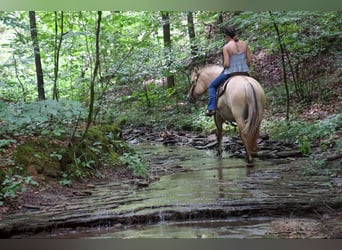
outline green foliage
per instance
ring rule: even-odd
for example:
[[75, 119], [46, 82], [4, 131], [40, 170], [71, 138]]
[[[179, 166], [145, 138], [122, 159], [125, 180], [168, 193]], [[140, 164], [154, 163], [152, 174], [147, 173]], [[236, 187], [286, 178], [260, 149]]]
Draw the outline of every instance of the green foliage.
[[204, 132], [208, 133], [216, 129], [216, 127], [213, 119], [206, 116], [204, 116], [204, 109], [196, 109], [198, 110], [193, 110], [193, 114], [195, 114], [190, 117], [188, 117], [189, 121], [191, 121], [192, 125], [191, 124], [192, 128], [197, 128], [197, 130], [200, 130]]
[[[9, 168], [7, 174], [0, 173], [0, 181], [8, 180], [4, 184], [3, 192], [13, 194], [17, 192], [21, 183], [22, 182], [5, 176], [14, 176], [19, 179], [18, 175], [25, 179], [32, 171], [36, 174], [45, 176], [49, 176], [60, 180], [60, 185], [70, 185], [74, 179], [84, 179], [90, 176], [99, 175], [101, 168], [106, 167], [113, 168], [122, 164], [119, 158], [123, 153], [133, 153], [133, 151], [121, 138], [121, 129], [115, 124], [101, 125], [93, 126], [89, 129], [88, 136], [83, 141], [78, 138], [74, 138], [74, 142], [67, 147], [63, 141], [44, 136], [38, 137], [16, 146], [13, 152], [14, 166]], [[135, 172], [139, 175], [143, 175], [143, 170], [138, 166]], [[11, 197], [7, 193], [5, 197]]]
[[116, 124], [103, 124], [101, 125], [97, 125], [90, 127], [86, 140], [84, 142], [92, 149], [94, 153], [100, 154], [104, 152], [109, 153], [107, 152], [113, 151], [121, 155], [124, 152], [129, 151], [128, 145], [122, 141], [121, 134], [121, 128]]
[[79, 138], [71, 145], [67, 147], [62, 155], [60, 162], [61, 162], [61, 168], [64, 179], [73, 178], [82, 179], [96, 174], [97, 170], [103, 167], [114, 167], [119, 165], [119, 162], [115, 159], [114, 155], [122, 155], [123, 153], [132, 151], [128, 146], [128, 144], [121, 139], [121, 130], [117, 124], [105, 124], [99, 125], [91, 126], [88, 132], [87, 137], [82, 140]]
[[68, 177], [70, 176], [66, 173], [63, 173], [63, 177], [59, 182], [60, 185], [65, 186], [70, 186], [72, 183], [71, 177]]
[[302, 171], [303, 175], [310, 176], [321, 175], [325, 175], [325, 176], [330, 174], [331, 169], [327, 168], [327, 161], [324, 159], [312, 159], [310, 163], [302, 169]]
[[79, 102], [64, 100], [59, 101], [49, 100], [44, 101], [29, 103], [2, 103], [0, 111], [0, 118], [2, 125], [0, 128], [0, 134], [13, 134], [17, 135], [26, 134], [24, 135], [33, 134], [40, 134], [42, 135], [58, 137], [72, 134], [74, 130], [74, 127], [80, 120], [85, 118], [86, 112]]
[[133, 173], [135, 176], [146, 177], [146, 176], [148, 172], [148, 166], [147, 164], [138, 154], [134, 153], [125, 153], [119, 158], [122, 163], [127, 165], [129, 169], [130, 169], [134, 172]]
[[302, 121], [293, 121], [289, 124], [284, 120], [268, 122], [264, 122], [263, 126], [267, 128], [272, 136], [275, 140], [284, 140], [293, 142], [297, 144], [301, 152], [305, 155], [307, 155], [311, 153], [312, 146], [318, 143], [324, 150], [331, 140], [335, 140], [339, 137], [337, 134], [341, 132], [342, 124], [342, 114], [334, 114], [323, 120], [319, 120], [309, 123]]
[[[262, 50], [271, 54], [280, 54], [280, 47], [274, 26], [274, 21], [279, 29], [281, 43], [286, 52], [286, 72], [288, 77], [294, 85], [294, 94], [301, 100], [308, 101], [312, 100], [319, 83], [315, 76], [321, 76], [340, 68], [340, 64], [341, 52], [339, 48], [342, 41], [342, 33], [340, 27], [342, 24], [341, 12], [337, 11], [326, 12], [298, 11], [274, 11], [270, 12], [243, 12], [233, 17], [230, 23], [236, 25], [250, 43], [252, 50]], [[327, 60], [329, 57], [334, 59]]]
[[13, 143], [16, 143], [17, 141], [13, 139], [0, 139], [0, 148], [5, 147], [7, 147]]
[[[227, 24], [235, 25], [241, 38], [248, 41], [252, 51], [262, 50], [267, 53], [278, 55], [280, 50], [270, 13], [245, 11], [233, 12], [217, 12], [199, 11], [193, 12], [194, 17], [196, 38], [190, 41], [187, 33], [186, 12], [170, 12], [171, 32], [171, 53], [165, 53], [160, 13], [156, 11], [104, 11], [101, 25], [100, 40], [100, 57], [101, 65], [95, 85], [95, 102], [96, 118], [89, 131], [88, 137], [81, 141], [82, 127], [87, 116], [86, 107], [89, 103], [89, 83], [94, 70], [95, 33], [97, 16], [96, 11], [64, 12], [63, 32], [61, 28], [61, 13], [37, 11], [39, 43], [41, 50], [46, 96], [51, 99], [55, 80], [60, 101], [48, 100], [36, 103], [36, 79], [32, 46], [29, 27], [28, 13], [24, 11], [0, 13], [0, 71], [0, 148], [3, 153], [22, 136], [43, 137], [61, 142], [60, 147], [37, 140], [37, 145], [24, 144], [16, 148], [25, 154], [14, 153], [19, 165], [16, 174], [24, 172], [27, 165], [50, 161], [61, 164], [61, 184], [70, 185], [74, 177], [81, 178], [96, 174], [96, 168], [103, 164], [107, 166], [120, 165], [120, 160], [131, 166], [135, 174], [146, 174], [143, 161], [131, 151], [121, 139], [119, 125], [144, 125], [160, 130], [165, 128], [193, 130], [210, 133], [216, 128], [213, 120], [203, 115], [206, 101], [200, 102], [197, 109], [186, 103], [185, 97], [189, 87], [188, 68], [193, 59], [202, 58], [206, 62], [219, 52], [224, 41], [219, 30]], [[320, 87], [316, 77], [341, 68], [341, 53], [340, 49], [342, 20], [340, 11], [323, 12], [293, 11], [273, 11], [272, 15], [279, 26], [281, 38], [289, 54], [294, 71], [291, 79], [296, 81], [290, 85], [291, 95], [307, 96]], [[299, 120], [291, 122], [290, 126], [283, 120], [262, 123], [274, 138], [296, 142], [303, 154], [310, 154], [313, 145], [318, 143], [322, 148], [327, 148], [341, 129], [341, 115], [335, 115], [325, 120], [308, 123]], [[285, 102], [284, 93], [276, 89], [267, 93], [272, 108]], [[173, 89], [153, 84], [174, 73], [176, 85]], [[58, 78], [54, 80], [56, 67], [55, 49], [60, 35], [62, 39], [58, 69]], [[224, 17], [223, 22], [218, 24], [218, 30], [209, 37], [205, 25], [217, 24], [219, 16]], [[321, 99], [329, 96], [333, 90], [325, 89], [320, 92]], [[196, 55], [191, 54], [190, 43], [196, 47]], [[340, 140], [336, 140], [336, 147], [342, 148]], [[143, 85], [144, 81], [152, 81], [150, 85]], [[324, 58], [336, 60], [325, 63]], [[55, 28], [56, 16], [59, 24]], [[102, 126], [92, 126], [96, 123]]]
[[[327, 182], [324, 184], [331, 188], [333, 186], [330, 181], [330, 177], [335, 174], [339, 172], [341, 167], [339, 161], [329, 161], [325, 158], [323, 158], [320, 156], [310, 155], [308, 163], [302, 168], [302, 174], [305, 176], [309, 176], [309, 178], [312, 178], [312, 176], [317, 176], [321, 177], [323, 176], [327, 177]], [[339, 150], [342, 150], [341, 146]]]
[[[236, 26], [241, 37], [249, 41], [252, 50], [261, 50], [271, 53], [280, 53], [271, 17], [269, 12], [252, 12], [248, 11], [232, 12], [213, 12], [203, 11], [193, 12], [196, 37], [190, 42], [188, 38], [186, 20], [187, 12], [170, 12], [172, 54], [164, 53], [164, 47], [160, 11], [116, 12], [104, 11], [101, 25], [100, 54], [101, 66], [100, 79], [96, 87], [97, 98], [101, 99], [108, 88], [115, 88], [119, 85], [128, 85], [137, 90], [130, 98], [141, 98], [143, 107], [148, 107], [161, 98], [153, 91], [142, 88], [139, 84], [144, 80], [155, 79], [172, 74], [178, 76], [186, 71], [191, 58], [204, 58], [209, 54], [214, 54], [219, 51], [223, 43], [220, 29], [228, 23]], [[63, 32], [59, 63], [57, 88], [60, 97], [86, 103], [89, 99], [88, 85], [93, 69], [94, 55], [96, 12], [92, 11], [72, 12], [63, 12], [64, 30], [60, 30], [61, 12], [45, 12], [36, 12], [39, 21], [38, 28], [47, 96], [52, 96], [54, 64], [56, 42], [59, 38], [61, 32]], [[312, 95], [312, 91], [315, 87], [315, 79], [311, 79], [312, 73], [320, 74], [330, 69], [321, 64], [314, 64], [328, 53], [333, 54], [341, 54], [338, 49], [341, 42], [341, 32], [339, 28], [342, 23], [341, 13], [337, 11], [326, 12], [298, 11], [274, 11], [272, 14], [280, 29], [282, 40], [288, 50], [295, 71], [296, 83], [295, 94], [305, 98]], [[0, 41], [6, 59], [0, 66], [2, 73], [0, 77], [0, 91], [2, 98], [17, 101], [31, 101], [35, 99], [36, 84], [27, 12], [3, 12], [1, 16], [3, 30], [9, 30], [6, 34], [6, 40]], [[205, 26], [217, 23], [219, 16], [224, 17], [223, 23], [219, 23], [216, 31], [210, 39]], [[190, 44], [196, 47], [197, 55], [191, 55]], [[59, 20], [56, 34], [55, 17]], [[187, 81], [179, 81], [180, 86]]]
[[7, 176], [7, 174], [5, 178], [2, 182], [0, 186], [1, 187], [0, 192], [0, 206], [4, 205], [3, 204], [3, 200], [6, 199], [12, 199], [16, 197], [18, 192], [25, 192], [26, 190], [26, 185], [33, 185], [37, 186], [38, 184], [37, 182], [32, 179], [32, 176], [28, 176], [24, 177], [20, 175]]
[[[341, 36], [341, 32], [340, 27], [342, 23], [341, 12], [339, 11], [324, 12], [300, 11], [271, 11], [279, 27], [283, 41], [286, 46], [293, 55], [306, 57], [316, 55], [326, 49], [334, 51], [338, 51], [337, 47], [328, 45], [332, 39], [338, 38], [333, 42], [337, 44]], [[229, 22], [237, 27], [239, 31], [247, 36], [248, 40], [253, 41], [250, 45], [254, 48], [267, 48], [270, 50], [279, 50], [279, 45], [276, 43], [277, 39], [270, 13], [268, 12], [257, 12], [245, 11], [233, 16]]]

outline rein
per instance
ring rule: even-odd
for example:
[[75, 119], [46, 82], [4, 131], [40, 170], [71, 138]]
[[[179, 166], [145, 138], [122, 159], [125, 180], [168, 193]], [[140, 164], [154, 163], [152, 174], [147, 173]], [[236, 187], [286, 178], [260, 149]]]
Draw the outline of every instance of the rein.
[[202, 72], [201, 70], [197, 75], [196, 79], [195, 83], [196, 81], [196, 85], [197, 83], [199, 78]]
[[202, 72], [203, 71], [201, 71], [197, 74], [196, 79], [192, 85], [191, 90], [190, 94], [191, 92], [191, 96], [193, 96], [193, 93], [196, 86], [199, 78]]

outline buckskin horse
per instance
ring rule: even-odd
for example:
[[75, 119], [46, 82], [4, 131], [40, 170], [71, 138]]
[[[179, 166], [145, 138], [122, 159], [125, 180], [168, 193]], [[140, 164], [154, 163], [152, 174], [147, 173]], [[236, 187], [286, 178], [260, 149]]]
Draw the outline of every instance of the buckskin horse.
[[[242, 75], [234, 75], [225, 82], [222, 86], [226, 85], [222, 93], [218, 95], [217, 102], [217, 110], [214, 118], [216, 126], [217, 146], [217, 154], [219, 158], [222, 158], [222, 140], [223, 132], [222, 127], [224, 122], [235, 122], [239, 130], [242, 141], [246, 151], [246, 156], [247, 166], [252, 167], [253, 165], [253, 157], [256, 153], [257, 147], [257, 140], [259, 136], [260, 125], [262, 120], [265, 104], [265, 96], [264, 91], [259, 82], [250, 76]], [[200, 69], [194, 69], [191, 75], [191, 87], [187, 96], [188, 101], [193, 103], [206, 92], [211, 81], [223, 71], [223, 67], [216, 65], [208, 65]]]

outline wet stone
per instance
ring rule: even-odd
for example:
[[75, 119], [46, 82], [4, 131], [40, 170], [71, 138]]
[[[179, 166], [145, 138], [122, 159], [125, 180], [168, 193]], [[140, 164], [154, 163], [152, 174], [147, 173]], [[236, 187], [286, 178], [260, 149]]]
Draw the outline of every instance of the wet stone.
[[[328, 176], [302, 176], [303, 162], [298, 160], [298, 165], [292, 164], [290, 168], [286, 163], [277, 165], [270, 161], [256, 159], [255, 166], [251, 169], [246, 168], [245, 160], [225, 154], [220, 162], [216, 157], [214, 149], [199, 150], [193, 147], [174, 145], [167, 146], [148, 143], [134, 145], [135, 149], [148, 157], [151, 165], [149, 179], [135, 179], [129, 182], [98, 183], [83, 190], [76, 191], [81, 195], [76, 194], [60, 199], [59, 203], [45, 207], [46, 210], [30, 208], [18, 213], [8, 214], [0, 220], [0, 237], [5, 238], [25, 238], [29, 232], [32, 238], [64, 238], [70, 237], [70, 231], [74, 230], [72, 236], [81, 238], [124, 237], [185, 237], [236, 237], [260, 238], [267, 237], [282, 237], [287, 234], [276, 232], [275, 228], [282, 228], [278, 221], [271, 226], [271, 222], [281, 218], [293, 217], [304, 218], [308, 216], [315, 217], [319, 213], [331, 212], [340, 213], [342, 207], [341, 190], [330, 187], [340, 185], [340, 177], [330, 180]], [[337, 236], [341, 221], [337, 220], [331, 229]], [[323, 237], [328, 235], [317, 231], [316, 237]], [[321, 224], [311, 223], [318, 228]], [[243, 154], [243, 148], [236, 151]], [[307, 228], [307, 224], [302, 224], [303, 229]], [[272, 155], [278, 150], [271, 150]], [[298, 232], [305, 232], [299, 227]]]

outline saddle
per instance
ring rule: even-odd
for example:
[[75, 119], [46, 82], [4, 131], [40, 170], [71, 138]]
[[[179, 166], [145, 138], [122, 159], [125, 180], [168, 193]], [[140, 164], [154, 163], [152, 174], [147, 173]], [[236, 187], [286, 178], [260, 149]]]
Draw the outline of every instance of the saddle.
[[244, 76], [249, 76], [249, 73], [245, 72], [233, 72], [235, 73], [231, 73], [229, 78], [222, 84], [217, 88], [217, 93], [216, 91], [217, 97], [217, 101], [219, 97], [224, 93], [227, 86], [229, 82], [234, 76], [239, 76], [237, 75]]

